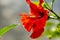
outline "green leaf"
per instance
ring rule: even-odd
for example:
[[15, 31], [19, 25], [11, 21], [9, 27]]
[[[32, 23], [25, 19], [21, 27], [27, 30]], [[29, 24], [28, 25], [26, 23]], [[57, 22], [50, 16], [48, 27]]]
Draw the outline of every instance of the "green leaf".
[[[45, 32], [45, 36], [46, 34], [49, 39], [51, 38], [60, 37], [60, 22], [59, 22], [55, 30], [56, 31], [51, 30], [51, 28], [47, 29], [47, 26], [46, 28], [47, 30]], [[48, 27], [49, 25], [53, 23], [50, 23], [48, 20], [48, 25], [49, 23]], [[53, 24], [53, 25], [54, 25], [55, 24]]]
[[32, 3], [34, 3], [34, 4], [38, 5], [40, 3], [36, 1]]
[[54, 22], [47, 21], [46, 24], [45, 30], [44, 34], [47, 35], [51, 34], [51, 28], [54, 24]]
[[45, 9], [46, 7], [50, 9], [51, 9], [50, 5], [45, 1], [42, 5]]
[[54, 13], [50, 13], [49, 16], [52, 18], [57, 18], [55, 14]]
[[48, 30], [46, 30], [46, 33], [48, 36], [49, 39], [51, 36], [48, 35], [53, 35], [52, 36], [52, 38], [56, 37], [60, 37], [60, 24], [59, 22], [57, 26], [55, 30], [56, 31], [50, 30], [51, 28]]
[[57, 25], [57, 28], [60, 28], [60, 21]]
[[56, 0], [52, 0], [52, 5], [55, 1]]
[[46, 27], [50, 27], [54, 25], [54, 22], [48, 22], [47, 20]]
[[48, 14], [51, 16], [54, 16], [55, 18], [56, 15], [52, 13]]
[[60, 33], [60, 21], [57, 25], [56, 31], [59, 33]]
[[51, 34], [47, 36], [49, 37], [47, 38], [52, 39], [52, 35]]
[[0, 28], [0, 36], [2, 37], [4, 34], [17, 26], [17, 24], [13, 24], [8, 26], [2, 28], [1, 30]]
[[52, 0], [51, 6], [52, 4], [52, 11], [53, 9], [53, 5], [55, 1], [56, 0]]

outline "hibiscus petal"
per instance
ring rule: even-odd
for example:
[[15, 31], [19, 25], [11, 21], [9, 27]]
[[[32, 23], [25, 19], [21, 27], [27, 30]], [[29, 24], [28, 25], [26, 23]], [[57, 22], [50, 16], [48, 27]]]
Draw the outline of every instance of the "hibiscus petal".
[[26, 0], [26, 1], [30, 7], [30, 11], [31, 13], [29, 14], [38, 15], [37, 10], [38, 12], [38, 7], [35, 5], [37, 4], [35, 4], [29, 0]]
[[40, 37], [42, 34], [44, 30], [45, 29], [35, 29], [32, 33], [30, 37], [34, 39]]
[[30, 19], [31, 18], [26, 16], [28, 15], [23, 16], [21, 17], [21, 21], [25, 29], [26, 29], [29, 33], [31, 29], [34, 22], [34, 21]]
[[44, 27], [46, 23], [46, 22], [45, 18], [39, 18], [41, 19], [37, 19], [35, 22], [39, 29], [40, 28], [44, 28]]
[[30, 0], [26, 0], [27, 3], [30, 4]]
[[34, 22], [30, 20], [27, 24], [26, 22], [25, 25], [24, 25], [28, 32], [30, 32], [31, 29]]
[[[39, 7], [38, 7], [33, 3], [30, 0], [26, 0], [26, 1], [29, 5], [30, 6], [30, 14], [29, 15], [22, 15], [22, 17], [21, 17], [21, 21], [24, 27], [29, 32], [31, 31], [31, 28], [33, 32], [32, 32], [31, 36], [30, 36], [31, 38], [37, 38], [42, 35], [43, 32], [44, 31], [44, 27], [46, 23], [46, 21], [48, 17], [48, 11], [47, 10], [44, 10], [44, 8], [42, 7], [42, 5], [41, 5], [44, 2], [44, 0], [40, 0], [40, 4], [38, 5]], [[35, 15], [33, 17], [30, 17], [29, 15]], [[42, 12], [42, 14], [40, 12]], [[40, 6], [39, 5], [40, 5]], [[41, 15], [40, 14], [41, 14]], [[43, 16], [42, 15], [43, 15]], [[41, 16], [42, 16], [42, 17]], [[39, 17], [39, 18], [38, 18]]]
[[26, 1], [30, 7], [31, 8], [36, 9], [38, 7], [36, 5], [29, 0], [26, 0]]
[[40, 4], [42, 4], [44, 1], [45, 0], [40, 0]]

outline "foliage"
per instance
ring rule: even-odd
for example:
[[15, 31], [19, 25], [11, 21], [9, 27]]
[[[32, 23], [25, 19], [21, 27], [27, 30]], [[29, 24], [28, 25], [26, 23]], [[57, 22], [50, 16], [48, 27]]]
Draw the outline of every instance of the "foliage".
[[38, 5], [40, 3], [36, 1], [32, 3], [34, 3], [34, 4]]
[[17, 26], [17, 24], [13, 24], [8, 26], [2, 28], [1, 30], [0, 28], [0, 36], [2, 37], [4, 34]]

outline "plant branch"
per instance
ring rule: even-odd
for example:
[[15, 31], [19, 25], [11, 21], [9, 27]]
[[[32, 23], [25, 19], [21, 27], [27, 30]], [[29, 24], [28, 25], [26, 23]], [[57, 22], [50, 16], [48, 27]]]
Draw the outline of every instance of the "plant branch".
[[47, 9], [57, 16], [58, 20], [60, 18], [54, 11], [46, 7]]
[[53, 18], [49, 16], [48, 15], [49, 19], [53, 19], [58, 20], [57, 18]]
[[53, 3], [52, 5], [52, 11], [53, 9]]

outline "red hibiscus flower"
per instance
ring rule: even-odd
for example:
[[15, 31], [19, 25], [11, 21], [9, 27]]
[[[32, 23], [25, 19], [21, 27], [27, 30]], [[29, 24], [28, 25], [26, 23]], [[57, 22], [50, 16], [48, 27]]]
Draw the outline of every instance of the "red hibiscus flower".
[[46, 10], [42, 7], [42, 3], [45, 1], [41, 0], [40, 0], [40, 4], [39, 2], [38, 6], [33, 3], [29, 0], [26, 0], [26, 1], [30, 7], [30, 14], [29, 15], [25, 14], [22, 14], [21, 19], [20, 19], [25, 29], [29, 32], [32, 30], [32, 33], [30, 37], [34, 39], [35, 38], [39, 38], [37, 37], [41, 36], [44, 31], [44, 27], [46, 23], [46, 21], [48, 18], [48, 11]]

